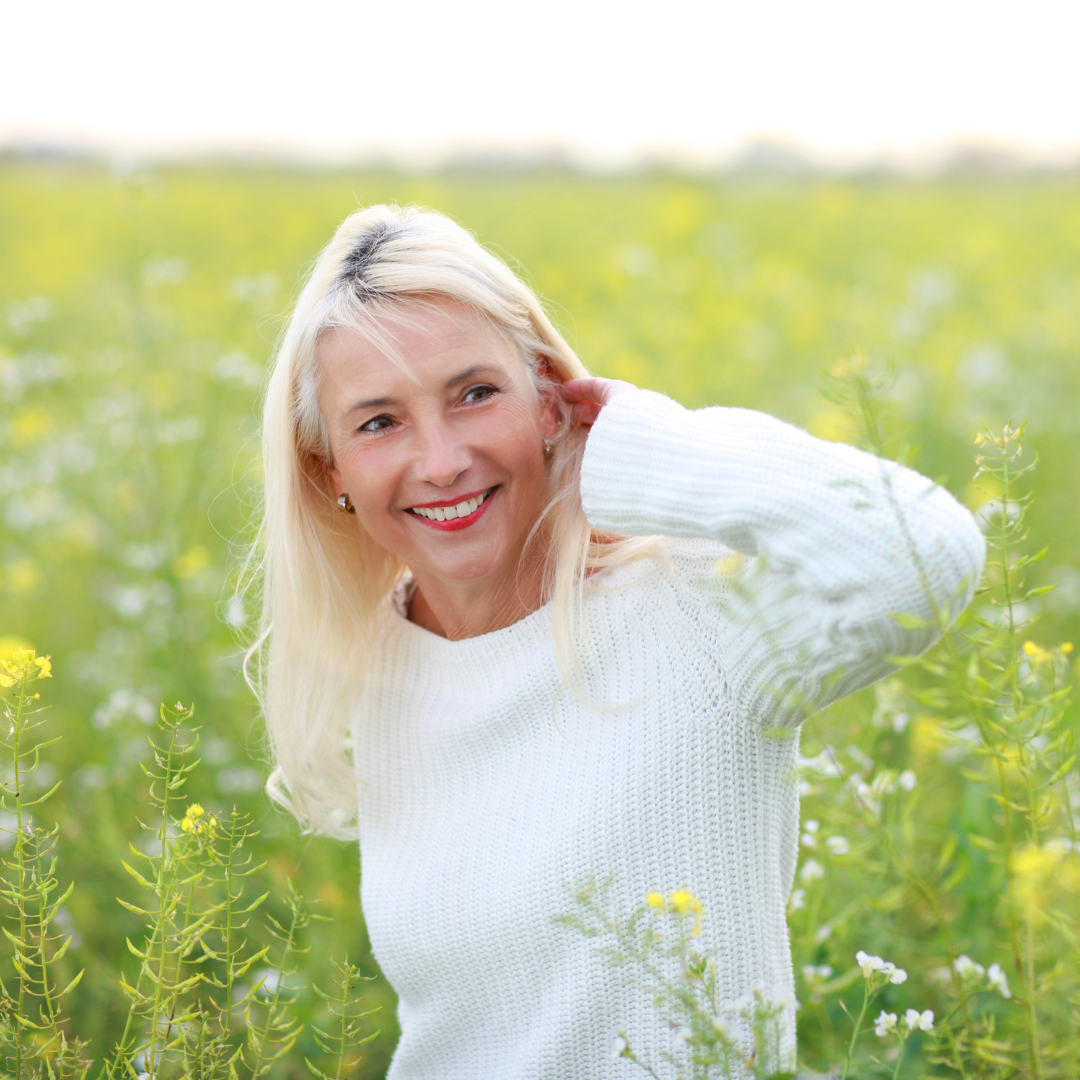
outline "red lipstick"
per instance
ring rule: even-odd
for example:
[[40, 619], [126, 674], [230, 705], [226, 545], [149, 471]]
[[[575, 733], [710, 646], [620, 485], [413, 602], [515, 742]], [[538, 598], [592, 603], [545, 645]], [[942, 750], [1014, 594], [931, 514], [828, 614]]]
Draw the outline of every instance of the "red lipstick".
[[[498, 490], [497, 486], [490, 489], [482, 489], [469, 495], [460, 496], [455, 499], [416, 505], [408, 511], [411, 517], [422, 525], [441, 531], [456, 531], [467, 528], [474, 524], [482, 517]], [[475, 511], [464, 517], [440, 521], [415, 513], [415, 508], [426, 509], [444, 508], [448, 506], [455, 506], [464, 501], [485, 494], [486, 490], [486, 496]]]

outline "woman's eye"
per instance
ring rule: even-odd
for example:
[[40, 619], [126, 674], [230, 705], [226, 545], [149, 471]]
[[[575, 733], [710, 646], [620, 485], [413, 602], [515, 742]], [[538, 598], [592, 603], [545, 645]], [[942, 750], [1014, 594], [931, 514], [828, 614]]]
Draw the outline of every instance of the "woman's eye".
[[386, 415], [380, 415], [364, 423], [360, 428], [361, 431], [378, 432], [383, 431], [390, 427], [393, 423], [393, 419]]
[[463, 401], [467, 403], [473, 403], [485, 400], [497, 392], [493, 386], [486, 385], [471, 388], [464, 396]]

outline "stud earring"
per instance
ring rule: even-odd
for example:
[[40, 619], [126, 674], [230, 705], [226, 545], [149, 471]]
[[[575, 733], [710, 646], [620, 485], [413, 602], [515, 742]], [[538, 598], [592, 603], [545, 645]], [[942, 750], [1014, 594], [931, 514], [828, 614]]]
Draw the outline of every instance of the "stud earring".
[[348, 493], [342, 493], [337, 500], [337, 505], [340, 510], [346, 513], [355, 514], [355, 509], [349, 500]]
[[553, 442], [549, 439], [545, 439], [543, 445], [543, 451], [545, 459], [549, 459], [553, 456], [554, 450]]

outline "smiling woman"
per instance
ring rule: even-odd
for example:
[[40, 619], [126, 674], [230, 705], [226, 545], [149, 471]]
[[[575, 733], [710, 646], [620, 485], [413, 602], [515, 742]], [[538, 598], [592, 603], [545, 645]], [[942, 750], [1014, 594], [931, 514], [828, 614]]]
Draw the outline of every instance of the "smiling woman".
[[397, 313], [396, 347], [409, 360], [407, 368], [388, 357], [378, 346], [351, 329], [335, 328], [320, 342], [320, 411], [327, 420], [332, 461], [328, 473], [339, 492], [348, 493], [364, 531], [382, 548], [408, 565], [419, 587], [409, 612], [413, 621], [445, 637], [457, 639], [501, 628], [516, 621], [542, 604], [547, 545], [532, 531], [549, 499], [545, 440], [550, 447], [560, 422], [553, 396], [542, 401], [515, 342], [483, 317], [461, 304], [415, 301]]
[[785, 919], [798, 839], [797, 730], [807, 715], [894, 670], [889, 659], [923, 651], [970, 598], [983, 565], [983, 540], [969, 513], [919, 474], [748, 410], [718, 407], [690, 413], [665, 396], [588, 375], [529, 289], [461, 228], [436, 213], [377, 206], [350, 216], [317, 261], [281, 344], [264, 409], [265, 511], [259, 550], [264, 602], [258, 683], [276, 767], [269, 791], [307, 826], [361, 841], [363, 906], [375, 954], [398, 995], [402, 1034], [389, 1075], [396, 1080], [474, 1080], [479, 1077], [604, 1080], [633, 1066], [608, 1054], [611, 1032], [622, 1030], [643, 1059], [676, 1061], [680, 1044], [642, 994], [596, 956], [592, 943], [556, 926], [572, 886], [609, 879], [613, 904], [633, 908], [655, 890], [696, 897], [702, 952], [716, 957], [716, 993], [725, 1009], [754, 991], [777, 1004], [780, 1039], [772, 1051], [735, 1076], [781, 1071], [794, 1063], [792, 974]]

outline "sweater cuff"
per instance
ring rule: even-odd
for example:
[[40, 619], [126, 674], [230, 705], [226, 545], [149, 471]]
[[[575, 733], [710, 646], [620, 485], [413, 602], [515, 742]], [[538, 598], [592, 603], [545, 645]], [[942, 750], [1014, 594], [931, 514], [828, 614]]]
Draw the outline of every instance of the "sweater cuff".
[[629, 535], [639, 535], [656, 531], [657, 522], [642, 514], [642, 504], [658, 498], [686, 468], [685, 451], [676, 434], [686, 427], [690, 414], [682, 405], [660, 393], [634, 388], [620, 393], [611, 403], [603, 407], [588, 436], [582, 462], [580, 486], [582, 506], [589, 524], [597, 529]]

